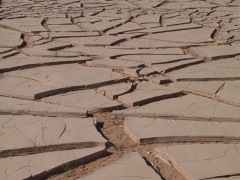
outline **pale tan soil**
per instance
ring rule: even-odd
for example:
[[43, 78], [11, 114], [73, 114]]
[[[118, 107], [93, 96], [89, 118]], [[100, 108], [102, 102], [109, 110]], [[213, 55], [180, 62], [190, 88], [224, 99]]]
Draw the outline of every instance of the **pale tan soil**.
[[49, 177], [48, 179], [56, 180], [61, 179], [75, 179], [92, 173], [96, 170], [108, 165], [116, 161], [125, 155], [131, 152], [137, 152], [145, 159], [147, 164], [151, 166], [162, 178], [169, 180], [185, 180], [186, 178], [173, 167], [170, 166], [155, 156], [153, 152], [155, 147], [159, 146], [159, 143], [153, 144], [139, 145], [133, 142], [128, 136], [125, 132], [123, 126], [124, 120], [116, 117], [112, 117], [112, 113], [98, 113], [94, 115], [97, 119], [98, 128], [104, 137], [109, 140], [108, 148], [107, 149], [108, 155], [100, 158], [88, 163], [73, 168], [66, 172]]

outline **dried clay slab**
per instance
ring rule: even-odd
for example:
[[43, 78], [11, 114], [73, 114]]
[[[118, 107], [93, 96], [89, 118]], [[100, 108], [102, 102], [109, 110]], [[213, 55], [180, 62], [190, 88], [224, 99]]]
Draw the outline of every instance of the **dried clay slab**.
[[177, 145], [161, 146], [156, 148], [155, 151], [159, 156], [167, 162], [169, 162], [175, 167], [183, 174], [184, 174], [187, 179], [191, 180], [210, 179], [230, 179], [232, 180], [236, 178], [236, 180], [240, 178], [239, 175], [240, 171], [239, 167], [240, 157], [240, 144], [192, 144], [190, 145]]
[[165, 143], [184, 142], [216, 142], [214, 141], [223, 142], [236, 141], [240, 142], [240, 133], [239, 129], [240, 127], [240, 123], [234, 122], [219, 122], [199, 121], [179, 120], [175, 120], [160, 118], [148, 118], [126, 117], [124, 127], [125, 131], [135, 142], [143, 144], [146, 143], [152, 143], [161, 142]]

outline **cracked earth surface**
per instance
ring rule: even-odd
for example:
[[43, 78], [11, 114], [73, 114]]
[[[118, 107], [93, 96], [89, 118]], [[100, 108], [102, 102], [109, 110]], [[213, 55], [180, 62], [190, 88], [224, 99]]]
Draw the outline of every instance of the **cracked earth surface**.
[[240, 179], [240, 0], [73, 0], [0, 0], [0, 180], [31, 179], [98, 179], [115, 180], [136, 179], [193, 180], [197, 179], [230, 180]]

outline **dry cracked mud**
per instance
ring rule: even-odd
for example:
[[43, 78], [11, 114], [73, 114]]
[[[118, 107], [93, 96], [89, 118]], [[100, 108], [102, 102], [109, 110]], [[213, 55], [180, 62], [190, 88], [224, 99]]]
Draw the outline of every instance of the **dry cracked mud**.
[[240, 178], [240, 0], [234, 0], [72, 0], [0, 0], [0, 180], [31, 179], [47, 179], [132, 180], [144, 179], [183, 180], [236, 180]]

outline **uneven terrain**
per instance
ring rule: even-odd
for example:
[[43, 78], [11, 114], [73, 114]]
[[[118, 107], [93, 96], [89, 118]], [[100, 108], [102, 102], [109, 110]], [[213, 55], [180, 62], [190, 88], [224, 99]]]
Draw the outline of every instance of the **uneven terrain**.
[[235, 180], [240, 179], [240, 0], [0, 0], [0, 179], [47, 179], [134, 180], [143, 179], [184, 180], [189, 179]]

